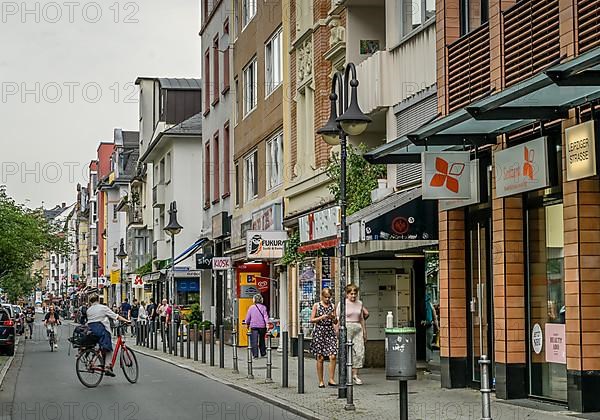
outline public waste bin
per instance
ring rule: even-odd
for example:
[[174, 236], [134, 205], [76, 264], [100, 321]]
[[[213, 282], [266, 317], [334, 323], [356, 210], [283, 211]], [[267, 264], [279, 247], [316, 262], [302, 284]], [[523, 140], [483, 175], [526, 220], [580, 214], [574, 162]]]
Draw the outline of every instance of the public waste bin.
[[405, 327], [401, 328], [385, 328], [385, 353], [386, 379], [403, 381], [412, 380], [417, 378], [416, 371], [416, 329], [413, 327]]

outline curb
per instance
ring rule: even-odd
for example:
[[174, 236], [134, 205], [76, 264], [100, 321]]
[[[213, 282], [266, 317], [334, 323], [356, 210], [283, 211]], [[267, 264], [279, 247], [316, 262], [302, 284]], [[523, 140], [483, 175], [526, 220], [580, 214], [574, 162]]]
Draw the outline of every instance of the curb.
[[[10, 368], [15, 357], [14, 355], [10, 356], [0, 372], [0, 391], [7, 373]], [[20, 342], [20, 337], [17, 337], [15, 345], [15, 353], [16, 355], [17, 347]]]
[[223, 379], [204, 372], [199, 371], [190, 366], [173, 361], [162, 356], [150, 353], [144, 350], [141, 350], [134, 346], [136, 352], [141, 354], [167, 363], [204, 377], [249, 395], [274, 405], [300, 417], [312, 420], [322, 420], [322, 417], [318, 417], [312, 413], [308, 412], [308, 409], [304, 408], [300, 409], [290, 405], [291, 402], [278, 399], [232, 383]]

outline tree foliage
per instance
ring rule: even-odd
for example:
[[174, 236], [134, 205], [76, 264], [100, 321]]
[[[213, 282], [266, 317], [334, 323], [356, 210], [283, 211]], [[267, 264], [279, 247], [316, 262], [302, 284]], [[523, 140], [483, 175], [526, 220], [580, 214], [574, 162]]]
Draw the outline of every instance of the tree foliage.
[[[386, 177], [387, 168], [386, 165], [374, 165], [369, 163], [364, 159], [363, 155], [367, 150], [365, 145], [361, 143], [357, 148], [349, 144], [347, 148], [347, 165], [346, 182], [347, 214], [349, 215], [371, 204], [371, 191], [378, 186], [377, 180]], [[333, 182], [328, 187], [330, 191], [337, 201], [339, 201], [340, 195], [340, 176], [341, 162], [340, 153], [334, 153], [329, 160], [326, 172], [329, 177]]]
[[66, 233], [63, 227], [54, 225], [47, 221], [42, 210], [31, 210], [22, 205], [16, 203], [6, 192], [5, 187], [0, 186], [0, 285], [12, 300], [31, 292], [35, 284], [41, 278], [39, 273], [32, 274], [31, 269], [34, 262], [44, 257], [46, 252], [54, 252], [65, 255], [70, 249], [66, 239]]

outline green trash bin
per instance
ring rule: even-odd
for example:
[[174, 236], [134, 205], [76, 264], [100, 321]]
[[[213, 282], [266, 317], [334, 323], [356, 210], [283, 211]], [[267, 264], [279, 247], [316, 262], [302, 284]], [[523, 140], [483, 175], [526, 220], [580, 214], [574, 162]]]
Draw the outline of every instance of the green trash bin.
[[416, 358], [416, 329], [413, 327], [405, 327], [401, 328], [385, 328], [385, 353], [386, 379], [391, 380], [398, 380], [402, 381], [413, 380], [417, 378], [416, 369], [417, 365]]

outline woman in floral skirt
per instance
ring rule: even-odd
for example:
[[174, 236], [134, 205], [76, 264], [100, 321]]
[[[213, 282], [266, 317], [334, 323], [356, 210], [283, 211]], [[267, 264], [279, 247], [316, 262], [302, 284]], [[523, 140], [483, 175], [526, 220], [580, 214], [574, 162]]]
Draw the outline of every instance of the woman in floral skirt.
[[338, 322], [334, 306], [331, 302], [331, 290], [325, 287], [321, 293], [321, 300], [313, 305], [310, 321], [315, 324], [315, 326], [310, 347], [311, 353], [315, 355], [317, 359], [317, 374], [319, 381], [319, 388], [324, 388], [325, 386], [323, 377], [324, 369], [323, 365], [325, 356], [329, 357], [329, 377], [328, 386], [338, 386], [334, 381], [337, 350], [337, 338], [334, 326]]

